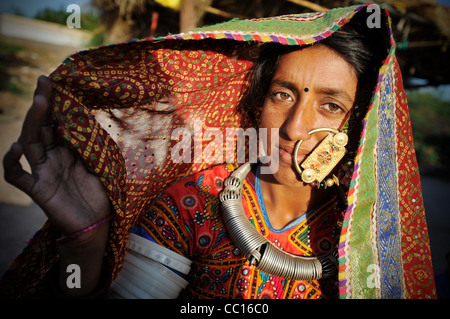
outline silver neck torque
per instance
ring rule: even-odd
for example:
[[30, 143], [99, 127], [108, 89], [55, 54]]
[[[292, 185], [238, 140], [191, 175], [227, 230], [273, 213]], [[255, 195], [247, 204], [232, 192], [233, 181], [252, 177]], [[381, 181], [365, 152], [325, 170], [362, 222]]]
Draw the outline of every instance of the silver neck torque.
[[226, 228], [232, 240], [239, 250], [241, 254], [248, 258], [251, 265], [255, 265], [260, 270], [275, 276], [297, 280], [314, 280], [331, 276], [336, 270], [337, 260], [334, 252], [324, 256], [316, 257], [296, 256], [280, 250], [260, 233], [253, 226], [245, 215], [241, 198], [244, 181], [251, 168], [250, 163], [245, 163], [235, 170], [225, 182], [224, 189], [220, 195], [221, 208]]

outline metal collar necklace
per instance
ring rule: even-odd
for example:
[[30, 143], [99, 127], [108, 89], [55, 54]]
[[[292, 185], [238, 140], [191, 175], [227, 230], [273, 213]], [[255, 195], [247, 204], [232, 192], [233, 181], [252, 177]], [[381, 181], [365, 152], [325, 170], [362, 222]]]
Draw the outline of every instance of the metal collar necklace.
[[337, 264], [337, 249], [326, 255], [317, 257], [296, 256], [280, 250], [255, 229], [246, 216], [243, 207], [241, 198], [244, 181], [251, 168], [250, 163], [245, 163], [235, 170], [224, 183], [225, 188], [220, 195], [221, 207], [225, 225], [234, 243], [245, 257], [249, 259], [250, 264], [265, 272], [279, 277], [297, 280], [313, 280], [330, 277], [336, 272]]

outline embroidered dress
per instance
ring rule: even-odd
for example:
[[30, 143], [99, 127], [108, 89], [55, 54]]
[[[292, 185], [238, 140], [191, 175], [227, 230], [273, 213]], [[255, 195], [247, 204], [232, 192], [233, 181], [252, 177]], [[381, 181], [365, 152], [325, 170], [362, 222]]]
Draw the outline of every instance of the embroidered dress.
[[[158, 194], [171, 182], [206, 169], [214, 164], [238, 162], [234, 152], [224, 152], [222, 158], [211, 155], [211, 137], [203, 133], [213, 129], [225, 139], [230, 128], [240, 128], [249, 126], [236, 110], [249, 85], [248, 76], [264, 42], [292, 46], [312, 45], [332, 35], [350, 21], [357, 20], [364, 24], [374, 11], [367, 4], [308, 14], [295, 14], [265, 19], [243, 20], [234, 19], [222, 24], [197, 29], [187, 33], [147, 39], [97, 48], [77, 53], [69, 57], [50, 76], [53, 82], [52, 106], [58, 132], [64, 143], [85, 161], [102, 181], [114, 209], [114, 217], [111, 223], [106, 255], [113, 279], [118, 276], [123, 263], [129, 231], [153, 204]], [[371, 31], [383, 35], [389, 45], [389, 51], [379, 71], [372, 98], [362, 123], [362, 130], [357, 148], [353, 173], [347, 195], [348, 199], [339, 240], [339, 298], [436, 298], [427, 228], [407, 102], [395, 53], [396, 48], [388, 12], [380, 8], [380, 27]], [[46, 274], [58, 260], [56, 239], [60, 234], [48, 221], [32, 239], [24, 251], [9, 267], [0, 284], [0, 295], [17, 298], [38, 298], [42, 296]], [[190, 133], [191, 161], [175, 162], [172, 152], [179, 142], [181, 131]], [[194, 217], [209, 221], [204, 213]], [[279, 292], [293, 292], [288, 287]]]
[[[338, 297], [337, 277], [311, 281], [296, 281], [270, 275], [259, 270], [254, 266], [250, 266], [248, 260], [242, 256], [231, 240], [225, 228], [221, 214], [218, 194], [222, 189], [224, 181], [234, 169], [235, 165], [228, 164], [213, 167], [170, 185], [141, 219], [139, 227], [134, 227], [133, 232], [152, 240], [183, 255], [193, 261], [191, 272], [187, 279], [190, 283], [182, 298], [275, 298], [310, 299]], [[256, 168], [256, 176], [251, 172], [244, 183], [242, 200], [246, 215], [259, 232], [279, 248], [292, 254], [306, 256], [327, 254], [338, 243], [343, 216], [342, 206], [337, 195], [307, 212], [281, 229], [275, 229], [271, 226], [261, 193], [259, 174], [259, 168]]]

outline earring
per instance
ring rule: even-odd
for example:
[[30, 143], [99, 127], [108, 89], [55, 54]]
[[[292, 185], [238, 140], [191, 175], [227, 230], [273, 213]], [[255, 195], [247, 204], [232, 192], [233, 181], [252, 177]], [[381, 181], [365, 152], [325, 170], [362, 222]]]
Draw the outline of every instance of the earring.
[[[342, 159], [347, 151], [345, 147], [348, 142], [348, 137], [346, 133], [330, 128], [319, 128], [310, 131], [309, 135], [319, 132], [327, 132], [334, 133], [328, 135], [313, 151], [303, 162], [300, 166], [304, 169], [302, 171], [297, 160], [294, 161], [294, 165], [304, 183], [315, 185], [319, 188], [326, 188], [335, 185], [339, 185], [339, 178], [335, 175], [324, 180]], [[303, 140], [298, 140], [294, 149], [294, 159], [298, 159], [298, 151]]]

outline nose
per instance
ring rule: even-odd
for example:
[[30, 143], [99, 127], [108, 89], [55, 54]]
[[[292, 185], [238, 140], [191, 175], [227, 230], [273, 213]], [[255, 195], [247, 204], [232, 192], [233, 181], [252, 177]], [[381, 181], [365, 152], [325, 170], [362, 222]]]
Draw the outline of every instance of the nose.
[[290, 111], [287, 115], [283, 124], [280, 130], [280, 135], [283, 139], [293, 141], [304, 140], [306, 141], [312, 137], [307, 133], [315, 128], [314, 124], [316, 121], [315, 114], [312, 106], [309, 106], [307, 101], [303, 101], [305, 102], [300, 102], [296, 105], [292, 107]]

